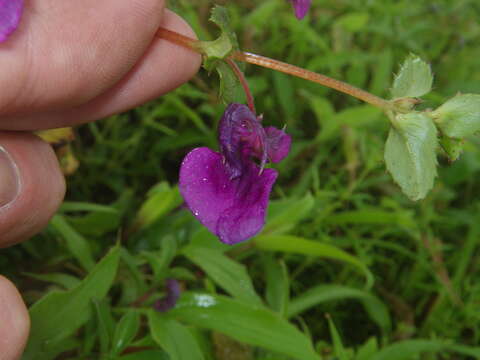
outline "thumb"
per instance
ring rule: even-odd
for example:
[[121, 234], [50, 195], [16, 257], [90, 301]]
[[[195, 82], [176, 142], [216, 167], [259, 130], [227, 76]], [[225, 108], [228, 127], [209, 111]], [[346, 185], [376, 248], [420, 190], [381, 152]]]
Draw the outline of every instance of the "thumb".
[[0, 358], [3, 360], [15, 360], [20, 358], [26, 343], [30, 326], [30, 322], [28, 312], [20, 295], [17, 290], [11, 282], [2, 276], [0, 276]]
[[65, 191], [65, 183], [57, 162], [55, 155], [50, 146], [35, 136], [27, 133], [13, 132], [0, 132], [0, 248], [9, 246], [29, 238], [46, 226], [61, 202]]

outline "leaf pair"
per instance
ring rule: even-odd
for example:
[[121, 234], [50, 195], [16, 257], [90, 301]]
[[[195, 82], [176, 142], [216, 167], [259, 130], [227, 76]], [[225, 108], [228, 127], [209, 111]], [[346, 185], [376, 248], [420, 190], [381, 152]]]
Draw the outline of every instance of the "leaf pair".
[[[480, 130], [480, 95], [472, 94], [458, 95], [449, 100], [434, 111], [426, 111], [420, 112], [413, 110], [413, 106], [420, 101], [415, 98], [421, 97], [431, 91], [433, 80], [433, 76], [429, 65], [414, 55], [410, 55], [402, 66], [395, 80], [391, 91], [393, 98], [392, 102], [396, 107], [396, 111], [389, 114], [392, 125], [385, 147], [385, 158], [387, 169], [406, 195], [412, 200], [419, 200], [424, 198], [433, 186], [437, 171], [436, 149], [440, 143], [452, 161], [457, 159], [461, 152], [463, 138], [474, 134]], [[441, 137], [439, 142], [438, 138], [439, 132]]]

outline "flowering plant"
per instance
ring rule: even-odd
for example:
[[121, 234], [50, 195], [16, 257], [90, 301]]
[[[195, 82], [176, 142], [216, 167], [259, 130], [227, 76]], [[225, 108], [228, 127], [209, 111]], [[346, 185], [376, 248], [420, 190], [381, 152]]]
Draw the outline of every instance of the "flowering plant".
[[[220, 121], [219, 130], [220, 154], [205, 147], [193, 149], [183, 160], [180, 172], [179, 187], [188, 207], [197, 218], [224, 243], [233, 244], [247, 239], [258, 233], [264, 225], [269, 195], [278, 174], [274, 169], [263, 169], [267, 161], [279, 162], [289, 153], [291, 138], [281, 130], [271, 127], [264, 128], [261, 123], [261, 117], [256, 116], [247, 106], [233, 103], [228, 106]], [[259, 159], [260, 165], [254, 163], [253, 158]]]

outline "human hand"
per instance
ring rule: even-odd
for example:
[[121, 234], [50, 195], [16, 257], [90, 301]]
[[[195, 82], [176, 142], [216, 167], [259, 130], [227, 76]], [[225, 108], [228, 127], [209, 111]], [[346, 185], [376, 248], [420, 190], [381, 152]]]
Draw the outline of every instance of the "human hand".
[[[200, 64], [200, 56], [154, 36], [159, 26], [193, 37], [192, 31], [182, 19], [164, 8], [164, 0], [86, 0], [80, 1], [26, 0], [24, 12], [19, 28], [0, 47], [0, 83], [2, 87], [0, 94], [0, 247], [6, 247], [28, 238], [44, 227], [63, 199], [65, 185], [54, 154], [50, 147], [33, 135], [18, 130], [34, 130], [72, 125], [97, 119], [129, 109], [174, 89], [195, 74]], [[29, 332], [28, 312], [17, 290], [7, 279], [0, 277], [0, 360], [17, 359], [21, 354]]]

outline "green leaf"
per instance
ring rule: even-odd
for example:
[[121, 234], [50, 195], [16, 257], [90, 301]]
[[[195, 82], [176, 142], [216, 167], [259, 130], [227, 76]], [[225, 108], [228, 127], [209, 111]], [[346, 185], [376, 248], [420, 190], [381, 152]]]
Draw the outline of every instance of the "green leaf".
[[442, 132], [444, 134], [450, 137], [459, 139], [476, 134], [480, 131], [480, 94], [460, 94], [448, 100], [448, 101], [432, 112], [430, 114], [438, 125]]
[[368, 12], [352, 12], [341, 16], [335, 21], [334, 26], [339, 26], [346, 30], [350, 32], [356, 32], [360, 31], [364, 29], [368, 23], [370, 16]]
[[116, 274], [119, 261], [119, 246], [112, 249], [92, 270], [88, 276], [76, 287], [68, 291], [55, 291], [47, 294], [30, 308], [31, 327], [30, 336], [23, 359], [52, 359], [58, 354], [55, 346], [74, 332], [87, 321], [91, 314], [92, 306], [92, 299], [101, 299], [106, 295], [112, 284]]
[[389, 331], [391, 327], [391, 321], [387, 306], [375, 296], [366, 291], [339, 285], [320, 285], [312, 288], [290, 301], [287, 313], [287, 317], [293, 317], [321, 303], [351, 299], [360, 301], [372, 320], [385, 332]]
[[170, 187], [168, 183], [164, 182], [161, 182], [150, 189], [147, 195], [147, 200], [142, 205], [135, 218], [131, 231], [133, 231], [147, 227], [164, 216], [169, 212], [180, 205], [182, 203], [182, 199], [178, 190], [178, 187]]
[[449, 344], [444, 341], [436, 340], [430, 340], [417, 339], [413, 340], [407, 340], [387, 346], [374, 355], [368, 360], [410, 360], [415, 356], [426, 352], [431, 353], [436, 353], [440, 352], [443, 354], [447, 351], [457, 352], [461, 354], [470, 356], [476, 358], [480, 358], [480, 348], [476, 348]]
[[349, 357], [344, 346], [339, 333], [338, 332], [332, 319], [331, 320], [331, 316], [327, 315], [328, 325], [329, 323], [329, 329], [332, 340], [335, 353], [339, 360], [349, 360]]
[[58, 285], [68, 290], [74, 287], [80, 283], [80, 281], [78, 278], [68, 274], [60, 273], [34, 274], [36, 273], [23, 273], [23, 274], [41, 281], [50, 282]]
[[136, 352], [126, 355], [119, 357], [118, 360], [153, 360], [151, 359], [160, 360], [171, 360], [170, 358], [164, 351], [160, 350], [144, 350], [146, 351], [142, 351]]
[[97, 317], [97, 321], [96, 325], [100, 344], [100, 350], [101, 354], [106, 354], [110, 345], [111, 339], [113, 335], [114, 321], [111, 312], [110, 306], [104, 301], [98, 301], [97, 299], [93, 299], [93, 303], [94, 307]]
[[378, 345], [377, 340], [375, 337], [371, 337], [359, 348], [355, 356], [355, 360], [370, 360], [373, 356], [375, 354], [378, 352]]
[[132, 341], [135, 337], [140, 327], [140, 316], [138, 312], [134, 310], [132, 310], [123, 315], [115, 329], [112, 341], [112, 347], [111, 352], [112, 356], [116, 356], [120, 354]]
[[148, 313], [149, 326], [154, 339], [168, 354], [171, 360], [204, 360], [200, 346], [189, 329], [175, 320], [161, 315], [153, 310]]
[[288, 198], [289, 199], [271, 201], [269, 208], [267, 221], [262, 233], [263, 234], [274, 235], [287, 233], [290, 230], [294, 228], [297, 223], [310, 214], [315, 202], [314, 198], [310, 193], [300, 199], [296, 199]]
[[219, 95], [222, 100], [225, 104], [229, 104], [235, 102], [243, 102], [243, 90], [241, 86], [240, 82], [235, 74], [231, 68], [225, 62], [221, 61], [215, 67], [220, 79], [220, 84]]
[[187, 246], [182, 252], [187, 258], [205, 271], [208, 275], [212, 279], [234, 297], [242, 301], [251, 303], [257, 305], [261, 305], [262, 301], [256, 293], [250, 278], [244, 266], [229, 258], [220, 251], [204, 248], [191, 246]]
[[288, 273], [288, 269], [283, 261], [277, 261], [272, 254], [265, 254], [263, 262], [264, 263], [266, 280], [266, 299], [271, 308], [283, 316], [285, 316], [288, 307], [290, 286]]
[[387, 168], [395, 181], [401, 188], [404, 193], [412, 200], [416, 200], [423, 199], [433, 186], [435, 178], [437, 174], [436, 165], [437, 167], [436, 150], [438, 143], [436, 127], [428, 116], [420, 113], [407, 113], [409, 114], [398, 115], [393, 122], [393, 126], [390, 130], [385, 149], [385, 159]]
[[411, 54], [402, 65], [399, 72], [396, 76], [391, 90], [393, 98], [412, 97], [419, 97], [431, 91], [433, 80], [433, 76], [429, 65], [416, 55]]
[[252, 305], [225, 297], [198, 293], [184, 293], [174, 309], [167, 314], [172, 317], [196, 326], [213, 330], [223, 333], [239, 341], [290, 356], [295, 359], [304, 360], [319, 360], [319, 356], [315, 352], [309, 339], [295, 327], [275, 313], [265, 307]]
[[460, 156], [463, 150], [464, 145], [464, 141], [460, 139], [451, 138], [447, 136], [442, 135], [439, 140], [440, 145], [447, 155], [449, 160], [452, 162], [457, 160]]
[[89, 244], [87, 240], [82, 236], [72, 227], [68, 223], [62, 215], [55, 215], [52, 219], [50, 223], [54, 230], [58, 232], [66, 242], [67, 247], [71, 253], [78, 261], [82, 266], [85, 270], [90, 270], [94, 267], [95, 263], [93, 259], [92, 252]]
[[213, 70], [218, 64], [218, 60], [222, 60], [231, 54], [232, 51], [239, 49], [238, 41], [235, 33], [231, 28], [227, 8], [217, 5], [212, 10], [210, 20], [220, 28], [221, 32], [220, 37], [212, 41], [203, 41], [197, 42], [197, 46], [205, 55], [203, 67], [209, 71]]
[[177, 242], [174, 237], [169, 235], [163, 238], [160, 251], [143, 251], [141, 254], [149, 263], [152, 269], [154, 278], [158, 281], [165, 278], [168, 267], [175, 257], [177, 253]]
[[373, 276], [369, 269], [357, 258], [342, 250], [334, 246], [298, 237], [287, 235], [260, 235], [255, 238], [254, 243], [259, 249], [271, 251], [279, 251], [317, 257], [324, 257], [349, 263], [363, 272], [367, 281], [367, 287], [370, 287], [373, 283]]

